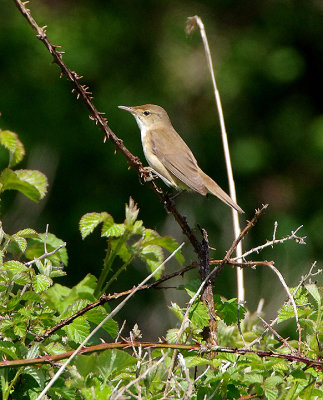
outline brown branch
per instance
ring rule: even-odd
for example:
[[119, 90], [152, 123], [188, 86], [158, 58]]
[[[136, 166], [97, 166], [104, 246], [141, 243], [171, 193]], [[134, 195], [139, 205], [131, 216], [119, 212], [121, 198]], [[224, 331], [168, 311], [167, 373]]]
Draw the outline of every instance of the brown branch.
[[251, 221], [248, 221], [246, 226], [241, 232], [237, 239], [233, 241], [233, 242], [230, 248], [227, 252], [224, 258], [219, 266], [212, 271], [212, 280], [214, 281], [216, 278], [221, 272], [230, 259], [232, 255], [232, 254], [240, 241], [248, 234], [251, 229], [257, 222], [260, 217], [267, 208], [268, 204], [264, 205], [263, 205], [261, 209], [257, 209], [255, 210], [255, 214]]
[[150, 173], [143, 166], [139, 158], [133, 155], [107, 124], [107, 119], [102, 116], [104, 113], [98, 111], [92, 101], [93, 97], [87, 86], [81, 85], [79, 81], [81, 78], [78, 74], [72, 71], [67, 67], [62, 58], [62, 52], [56, 49], [61, 46], [53, 45], [49, 40], [46, 33], [46, 26], [40, 27], [31, 15], [30, 10], [26, 8], [24, 3], [19, 0], [14, 0], [18, 9], [26, 19], [36, 33], [37, 38], [44, 44], [52, 56], [54, 62], [59, 66], [62, 75], [65, 75], [72, 83], [74, 87], [72, 91], [77, 93], [77, 98], [81, 98], [86, 105], [90, 112], [90, 119], [94, 121], [104, 133], [105, 139], [109, 139], [116, 147], [116, 149], [122, 153], [130, 164], [150, 186], [159, 197], [164, 204], [167, 211], [172, 214], [184, 233], [188, 238], [194, 248], [195, 252], [199, 255], [201, 245], [188, 224], [185, 217], [180, 214], [176, 208], [174, 203], [150, 178]]
[[260, 316], [257, 317], [262, 321], [262, 322], [266, 328], [272, 332], [278, 339], [278, 340], [282, 342], [284, 346], [286, 346], [290, 351], [294, 352], [298, 351], [295, 349], [288, 343], [287, 339], [283, 338], [277, 331]]
[[[88, 305], [71, 316], [61, 321], [53, 327], [47, 330], [44, 334], [35, 336], [33, 342], [39, 342], [44, 340], [63, 327], [69, 324], [78, 317], [93, 309], [110, 301], [118, 299], [126, 296], [137, 289], [135, 285], [134, 287], [125, 291], [112, 294], [102, 295], [99, 300]], [[187, 272], [193, 269], [201, 267], [198, 262], [193, 262], [192, 264], [186, 267], [172, 273], [165, 275], [156, 281], [142, 286], [139, 291], [151, 289], [158, 289], [161, 284], [173, 278], [179, 276], [183, 276]], [[239, 267], [250, 267], [252, 268], [259, 265], [264, 265], [266, 266], [273, 261], [250, 261], [241, 263], [231, 260], [227, 260], [226, 264]], [[223, 260], [210, 260], [210, 264], [218, 265], [222, 264]], [[211, 315], [215, 316], [215, 313]]]
[[[210, 278], [204, 287], [201, 298], [205, 305], [207, 306], [210, 319], [208, 328], [207, 343], [212, 346], [217, 345], [217, 330], [216, 315], [214, 305], [214, 300], [212, 282]], [[203, 238], [201, 244], [200, 263], [200, 267], [199, 269], [201, 281], [202, 282], [209, 276], [210, 272], [209, 246], [207, 231], [205, 229], [201, 228], [201, 233]]]
[[[285, 354], [271, 351], [255, 350], [248, 349], [213, 346], [208, 346], [197, 344], [178, 344], [163, 342], [142, 342], [125, 340], [125, 341], [109, 343], [103, 343], [81, 349], [79, 354], [88, 354], [99, 351], [103, 351], [107, 349], [118, 349], [139, 348], [143, 349], [154, 348], [167, 348], [177, 350], [195, 351], [199, 354], [218, 353], [228, 353], [240, 355], [255, 354], [261, 357], [271, 357], [278, 358], [293, 362], [302, 362], [308, 367], [312, 367], [322, 369], [323, 365], [323, 360], [316, 360], [297, 354]], [[69, 357], [75, 351], [71, 351], [55, 355], [46, 355], [31, 359], [7, 360], [0, 361], [0, 368], [9, 367], [17, 367], [30, 365], [51, 364]]]

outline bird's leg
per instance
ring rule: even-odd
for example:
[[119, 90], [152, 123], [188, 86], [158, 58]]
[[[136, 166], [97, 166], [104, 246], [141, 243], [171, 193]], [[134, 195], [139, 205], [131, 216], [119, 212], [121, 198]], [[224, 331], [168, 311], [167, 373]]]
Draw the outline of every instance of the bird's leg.
[[148, 167], [143, 167], [141, 171], [140, 172], [140, 177], [142, 180], [143, 178], [145, 182], [149, 182], [158, 178], [158, 176], [154, 170], [151, 167], [147, 166]]

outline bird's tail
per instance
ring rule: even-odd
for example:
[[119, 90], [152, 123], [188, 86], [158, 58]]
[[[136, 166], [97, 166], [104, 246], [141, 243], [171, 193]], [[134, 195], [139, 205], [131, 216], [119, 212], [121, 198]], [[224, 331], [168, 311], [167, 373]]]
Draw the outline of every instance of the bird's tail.
[[224, 190], [222, 190], [220, 186], [207, 175], [202, 171], [200, 171], [201, 175], [202, 175], [204, 184], [208, 191], [217, 197], [225, 203], [234, 209], [241, 213], [245, 213], [244, 212], [231, 198]]

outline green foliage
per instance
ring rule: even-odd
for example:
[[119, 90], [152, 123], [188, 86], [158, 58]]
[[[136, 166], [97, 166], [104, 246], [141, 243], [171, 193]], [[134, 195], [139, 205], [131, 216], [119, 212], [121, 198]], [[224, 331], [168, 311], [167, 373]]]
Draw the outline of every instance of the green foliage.
[[16, 133], [9, 131], [0, 131], [0, 144], [6, 148], [9, 152], [9, 166], [3, 170], [0, 176], [0, 195], [7, 190], [17, 190], [19, 191], [32, 200], [36, 202], [44, 198], [47, 191], [48, 182], [46, 176], [37, 170], [17, 170], [15, 171], [9, 168], [14, 166], [22, 160], [25, 154], [25, 150], [23, 145]]
[[[78, 315], [87, 305], [96, 301], [98, 297], [138, 256], [152, 272], [164, 259], [163, 250], [173, 251], [178, 245], [173, 238], [160, 236], [156, 231], [144, 227], [143, 222], [137, 219], [139, 210], [130, 199], [124, 223], [116, 223], [109, 213], [88, 213], [80, 220], [80, 229], [83, 240], [101, 224], [101, 236], [106, 238], [108, 246], [103, 271], [98, 282], [90, 273], [71, 288], [54, 282], [63, 275], [68, 259], [64, 242], [51, 233], [41, 233], [29, 228], [10, 234], [0, 228], [0, 351], [2, 359], [22, 361], [39, 357], [38, 365], [7, 366], [5, 362], [0, 369], [1, 394], [3, 399], [35, 399], [59, 366], [58, 362], [43, 363], [44, 358], [73, 351], [87, 336], [93, 327], [101, 322], [110, 310], [109, 305], [99, 306]], [[253, 398], [278, 399], [314, 399], [323, 397], [321, 370], [302, 363], [276, 357], [261, 357], [255, 353], [241, 355], [235, 354], [236, 348], [245, 347], [237, 326], [238, 322], [247, 345], [261, 335], [263, 330], [255, 315], [251, 315], [233, 299], [225, 299], [215, 294], [215, 314], [210, 317], [207, 306], [198, 299], [192, 304], [180, 340], [178, 327], [169, 330], [166, 337], [168, 344], [184, 343], [192, 346], [191, 351], [179, 350], [168, 386], [168, 393], [164, 392], [170, 369], [172, 353], [164, 349], [144, 349], [129, 345], [127, 350], [107, 350], [89, 355], [79, 355], [49, 390], [48, 397], [54, 399], [108, 399], [119, 390], [128, 389], [122, 394], [131, 398], [156, 399], [160, 398], [225, 399]], [[242, 93], [241, 103], [233, 99], [239, 110], [239, 116], [250, 110], [257, 112], [258, 98], [252, 106], [248, 103], [245, 88], [247, 81], [257, 82], [240, 60], [261, 59], [261, 69], [272, 85], [291, 84], [302, 76], [305, 63], [300, 54], [289, 44], [262, 57], [254, 51], [259, 46], [268, 51], [267, 35], [255, 34], [260, 38], [258, 42], [244, 35], [232, 51], [232, 67], [226, 68], [232, 90], [231, 96]], [[267, 132], [269, 137], [274, 131], [280, 146], [272, 139], [274, 152], [264, 140], [241, 139], [233, 153], [241, 163], [241, 170], [244, 175], [262, 173], [275, 152], [279, 161], [288, 159], [287, 149], [291, 147], [299, 148], [303, 130], [307, 124], [309, 112], [302, 113], [305, 102], [297, 101], [294, 105], [281, 107], [280, 116], [265, 126], [277, 128]], [[0, 143], [9, 153], [8, 167], [0, 173], [0, 195], [8, 190], [17, 190], [34, 201], [42, 200], [47, 190], [47, 178], [38, 171], [12, 169], [25, 157], [24, 147], [14, 132], [0, 130]], [[314, 283], [307, 283], [294, 294], [302, 329], [301, 356], [316, 360], [322, 357], [322, 298], [320, 290]], [[291, 352], [273, 333], [267, 333], [253, 349], [274, 351], [283, 355]], [[320, 142], [322, 130], [317, 128], [314, 141], [310, 142], [311, 163], [303, 157], [297, 158], [311, 171], [314, 164], [320, 165], [321, 160], [314, 145]], [[204, 342], [211, 318], [217, 318], [218, 347], [209, 350]], [[89, 345], [99, 343], [99, 337], [116, 337], [119, 325], [110, 319]], [[279, 312], [278, 323], [294, 319], [294, 311], [287, 302]], [[173, 303], [171, 309], [181, 325], [187, 309]], [[183, 286], [190, 298], [195, 295], [199, 282]], [[156, 49], [176, 66], [167, 48], [161, 43]], [[156, 48], [154, 40], [145, 35], [144, 49]], [[73, 318], [51, 334], [45, 334], [67, 318]], [[143, 54], [138, 51], [138, 39], [134, 39], [135, 48], [141, 66]], [[296, 351], [299, 344], [294, 338], [286, 342]], [[83, 29], [86, 35], [94, 33], [96, 38], [104, 37], [92, 29]], [[93, 63], [93, 57], [83, 57], [80, 52], [79, 60], [88, 60], [97, 67], [100, 63]], [[280, 183], [274, 179], [269, 187], [279, 191]], [[203, 345], [201, 353], [192, 349], [197, 342]], [[292, 193], [280, 207], [288, 209]], [[250, 131], [249, 127], [238, 125], [237, 132]], [[174, 87], [171, 81], [176, 74], [169, 72], [169, 86]], [[144, 9], [136, 6], [152, 26]], [[241, 147], [245, 152], [253, 157], [241, 157]], [[279, 162], [279, 174], [287, 168]], [[84, 12], [84, 23], [92, 19]], [[67, 157], [69, 164], [81, 165]], [[143, 80], [139, 78], [138, 83], [142, 91]], [[93, 41], [89, 41], [88, 50], [92, 49]], [[69, 41], [74, 39], [71, 35], [65, 35]], [[178, 254], [178, 261], [183, 262], [182, 256]], [[147, 77], [147, 88], [152, 86]], [[82, 149], [85, 141], [79, 141]], [[241, 71], [236, 74], [237, 64]], [[290, 142], [291, 130], [294, 138]], [[226, 354], [224, 346], [230, 348]], [[176, 90], [182, 96], [184, 91]], [[268, 114], [275, 114], [268, 108]], [[63, 135], [66, 142], [65, 129]]]
[[[263, 331], [255, 315], [250, 315], [244, 307], [239, 306], [236, 299], [227, 299], [214, 294], [214, 313], [211, 317], [208, 307], [197, 297], [188, 308], [172, 303], [171, 310], [184, 329], [176, 327], [168, 330], [166, 337], [167, 345], [176, 348], [184, 344], [188, 346], [186, 350], [179, 347], [171, 379], [166, 385], [172, 363], [172, 351], [164, 349], [144, 350], [130, 341], [127, 350], [121, 348], [107, 349], [98, 346], [101, 337], [114, 339], [118, 332], [118, 325], [112, 318], [106, 321], [97, 335], [87, 342], [87, 350], [92, 344], [97, 353], [78, 355], [47, 393], [51, 399], [63, 398], [84, 400], [113, 398], [115, 393], [148, 399], [168, 398], [217, 399], [234, 399], [253, 397], [269, 399], [315, 399], [323, 396], [321, 370], [284, 358], [258, 356], [257, 351], [274, 351], [283, 355], [292, 348], [300, 350], [302, 356], [314, 360], [320, 358], [323, 328], [322, 317], [322, 298], [320, 290], [314, 283], [307, 283], [297, 289], [291, 289], [297, 305], [299, 321], [302, 327], [301, 343], [288, 339], [288, 348], [270, 332], [260, 339]], [[108, 245], [102, 273], [98, 281], [89, 273], [70, 289], [54, 281], [64, 275], [68, 260], [66, 244], [50, 232], [40, 233], [30, 228], [22, 229], [11, 235], [0, 229], [0, 357], [17, 363], [10, 367], [4, 363], [0, 368], [0, 378], [2, 399], [34, 400], [49, 380], [57, 366], [53, 361], [49, 366], [45, 361], [53, 356], [66, 357], [87, 338], [94, 326], [99, 325], [111, 310], [108, 304], [100, 305], [96, 298], [138, 257], [145, 262], [150, 273], [164, 260], [163, 250], [173, 251], [179, 246], [173, 238], [160, 236], [156, 231], [144, 227], [143, 221], [137, 219], [139, 211], [132, 198], [126, 206], [124, 223], [116, 223], [111, 215], [106, 212], [84, 214], [79, 225], [83, 240], [101, 224], [101, 237], [106, 238]], [[3, 135], [3, 144], [11, 152], [11, 166], [21, 159], [23, 146], [15, 134]], [[216, 318], [218, 346], [210, 348], [206, 342], [211, 318]], [[295, 318], [293, 308], [286, 302], [279, 312], [278, 323]], [[180, 287], [192, 299], [201, 284], [198, 280], [194, 280]], [[242, 355], [236, 354], [238, 348], [243, 348], [258, 338], [257, 350]], [[142, 334], [136, 326], [130, 334], [131, 341], [138, 340]], [[28, 365], [33, 358], [38, 358], [38, 366]], [[1, 177], [15, 173], [7, 168]], [[201, 353], [197, 353], [194, 346], [200, 344]], [[182, 264], [183, 256], [178, 253], [177, 259]]]
[[[164, 260], [163, 248], [172, 253], [178, 246], [176, 240], [169, 236], [161, 237], [156, 231], [143, 227], [143, 221], [137, 219], [139, 209], [131, 197], [128, 203], [125, 207], [125, 219], [123, 223], [116, 223], [111, 215], [106, 212], [99, 213], [95, 212], [85, 214], [81, 219], [79, 223], [80, 232], [83, 239], [93, 232], [98, 225], [102, 224], [101, 233], [101, 237], [107, 237], [108, 246], [103, 269], [99, 279], [95, 293], [97, 296], [106, 291], [112, 283], [129, 265], [133, 260], [137, 257], [144, 261], [148, 269], [149, 273], [153, 272]], [[175, 255], [180, 264], [184, 263], [184, 258], [179, 250]], [[116, 270], [115, 265], [116, 256], [123, 262]], [[161, 276], [162, 270], [155, 274], [156, 280]]]

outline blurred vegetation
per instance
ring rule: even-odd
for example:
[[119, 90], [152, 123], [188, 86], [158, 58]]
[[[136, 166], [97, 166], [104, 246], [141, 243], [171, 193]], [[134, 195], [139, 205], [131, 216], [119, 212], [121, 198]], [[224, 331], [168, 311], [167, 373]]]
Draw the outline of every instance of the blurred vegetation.
[[[187, 38], [184, 29], [187, 16], [198, 14], [204, 20], [212, 52], [228, 130], [239, 205], [246, 210], [246, 217], [251, 218], [254, 209], [264, 203], [270, 203], [270, 209], [244, 242], [245, 248], [258, 245], [271, 238], [274, 221], [279, 221], [277, 236], [284, 236], [303, 223], [302, 235], [307, 235], [307, 246], [297, 246], [294, 242], [275, 249], [275, 261], [290, 286], [295, 285], [314, 260], [322, 261], [323, 213], [322, 203], [323, 183], [323, 122], [321, 73], [323, 61], [322, 21], [323, 5], [318, 0], [227, 1], [100, 1], [96, 0], [56, 1], [33, 0], [29, 5], [33, 16], [40, 25], [47, 25], [48, 38], [65, 51], [64, 60], [71, 69], [84, 76], [83, 80], [93, 92], [97, 109], [106, 112], [110, 126], [132, 152], [143, 159], [138, 127], [132, 117], [117, 109], [117, 105], [159, 104], [167, 110], [175, 127], [190, 146], [202, 168], [225, 189], [227, 185], [219, 125], [210, 81], [199, 33]], [[59, 71], [48, 52], [11, 1], [0, 0], [1, 18], [0, 108], [1, 114], [0, 127], [16, 131], [26, 147], [28, 156], [23, 167], [38, 169], [49, 177], [49, 193], [38, 205], [14, 193], [8, 193], [1, 203], [1, 214], [6, 231], [12, 233], [27, 226], [43, 232], [48, 222], [51, 231], [68, 243], [69, 263], [68, 275], [64, 283], [74, 284], [89, 272], [99, 276], [102, 267], [104, 242], [97, 234], [82, 242], [77, 223], [84, 213], [107, 211], [119, 222], [123, 221], [124, 205], [131, 195], [137, 203], [145, 225], [165, 235], [173, 235], [180, 243], [183, 239], [177, 226], [149, 188], [139, 184], [137, 177], [120, 154], [114, 155], [114, 147], [109, 143], [103, 144], [103, 135], [89, 119], [87, 109], [71, 92], [72, 87], [65, 78], [59, 79]], [[208, 230], [211, 245], [215, 247], [214, 257], [221, 258], [232, 241], [231, 210], [212, 197], [202, 198], [194, 194], [183, 194], [176, 201], [179, 208], [188, 218], [191, 225], [199, 224]], [[278, 283], [268, 270], [246, 271], [247, 306], [254, 310], [260, 297], [265, 297], [267, 316], [275, 312], [282, 298], [273, 294], [283, 293]], [[135, 303], [144, 313], [155, 300], [157, 313], [143, 316], [142, 328], [154, 325], [157, 332], [161, 324], [167, 324], [166, 313], [163, 322], [158, 316], [170, 302], [160, 292], [152, 292], [149, 299], [139, 295]], [[235, 296], [235, 272], [228, 267], [218, 281], [216, 291], [227, 297]], [[123, 290], [138, 282], [146, 273], [141, 263], [117, 282], [114, 290]], [[6, 152], [0, 154], [1, 167], [7, 164]], [[186, 247], [186, 262], [190, 261], [195, 255]], [[260, 257], [273, 259], [269, 250]]]

